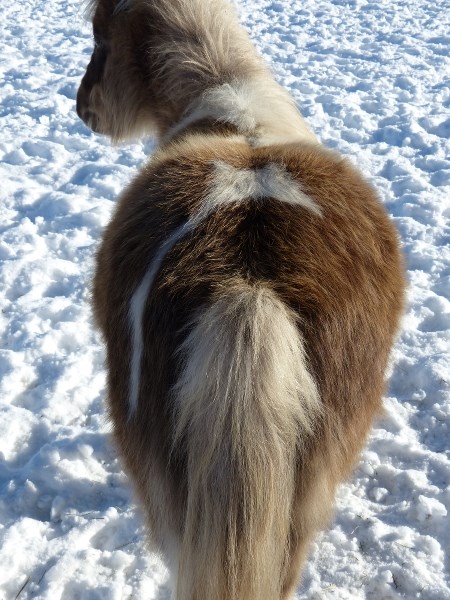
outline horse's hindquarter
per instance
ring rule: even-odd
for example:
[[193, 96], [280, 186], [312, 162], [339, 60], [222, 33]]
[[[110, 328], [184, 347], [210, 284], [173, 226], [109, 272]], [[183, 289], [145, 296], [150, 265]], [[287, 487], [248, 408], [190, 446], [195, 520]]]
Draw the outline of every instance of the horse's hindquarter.
[[[403, 278], [396, 234], [372, 188], [343, 160], [317, 146], [292, 145], [253, 149], [241, 142], [194, 137], [168, 147], [144, 170], [123, 194], [111, 224], [107, 227], [99, 254], [94, 287], [94, 310], [107, 344], [109, 406], [119, 448], [146, 508], [157, 543], [164, 544], [158, 531], [181, 531], [186, 487], [185, 455], [182, 445], [171, 454], [172, 426], [171, 390], [181, 372], [177, 350], [189, 330], [189, 324], [200, 309], [210, 304], [237, 279], [271, 288], [296, 314], [305, 345], [308, 363], [326, 411], [321, 437], [312, 445], [330, 457], [330, 481], [335, 482], [350, 468], [380, 405], [385, 367], [401, 308]], [[136, 332], [141, 324], [141, 350], [136, 352]], [[143, 300], [136, 297], [140, 285]]]

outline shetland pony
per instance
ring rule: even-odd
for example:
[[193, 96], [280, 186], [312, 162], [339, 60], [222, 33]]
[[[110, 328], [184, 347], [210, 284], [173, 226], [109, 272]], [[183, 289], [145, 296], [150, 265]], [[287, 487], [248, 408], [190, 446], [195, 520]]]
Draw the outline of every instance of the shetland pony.
[[98, 251], [93, 291], [94, 314], [107, 346], [108, 405], [117, 446], [145, 514], [150, 539], [176, 578], [175, 600], [285, 600], [292, 597], [311, 539], [330, 519], [337, 484], [348, 476], [381, 405], [385, 369], [403, 305], [404, 279], [397, 235], [374, 190], [346, 160], [322, 147], [306, 125], [288, 94], [272, 79], [226, 0], [94, 0], [92, 8], [95, 47], [77, 95], [77, 113], [93, 130], [119, 140], [150, 132], [160, 138], [160, 148], [122, 195]]

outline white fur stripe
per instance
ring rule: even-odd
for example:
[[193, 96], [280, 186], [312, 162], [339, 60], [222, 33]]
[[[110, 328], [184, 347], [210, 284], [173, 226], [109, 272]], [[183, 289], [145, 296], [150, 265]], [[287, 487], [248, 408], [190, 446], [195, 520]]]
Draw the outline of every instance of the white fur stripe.
[[191, 216], [189, 220], [179, 227], [164, 241], [140, 284], [131, 298], [128, 315], [131, 333], [132, 353], [130, 369], [129, 400], [129, 416], [133, 415], [137, 409], [139, 394], [141, 365], [143, 349], [143, 320], [146, 304], [154, 281], [166, 256], [177, 242], [189, 233], [219, 207], [252, 199], [260, 200], [270, 198], [306, 209], [321, 217], [321, 211], [318, 205], [300, 189], [299, 184], [291, 178], [289, 174], [276, 164], [270, 164], [258, 169], [237, 169], [221, 161], [216, 161], [213, 179], [209, 191], [199, 209]]
[[175, 230], [163, 243], [140, 284], [132, 296], [129, 308], [129, 321], [131, 330], [132, 346], [132, 356], [130, 370], [129, 399], [129, 412], [130, 416], [136, 412], [138, 402], [140, 381], [140, 375], [143, 347], [143, 319], [147, 301], [152, 285], [157, 274], [165, 257], [175, 244], [180, 239], [193, 228], [188, 221]]

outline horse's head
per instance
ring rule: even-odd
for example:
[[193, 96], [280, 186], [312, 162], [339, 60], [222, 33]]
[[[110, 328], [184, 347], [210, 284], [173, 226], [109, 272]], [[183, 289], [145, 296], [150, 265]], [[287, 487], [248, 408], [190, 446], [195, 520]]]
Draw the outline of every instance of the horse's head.
[[158, 129], [158, 124], [151, 110], [153, 100], [147, 63], [149, 22], [143, 8], [144, 3], [119, 0], [96, 0], [93, 6], [92, 17], [94, 44], [93, 52], [77, 94], [77, 114], [93, 131], [107, 135], [116, 140], [133, 137], [145, 131]]

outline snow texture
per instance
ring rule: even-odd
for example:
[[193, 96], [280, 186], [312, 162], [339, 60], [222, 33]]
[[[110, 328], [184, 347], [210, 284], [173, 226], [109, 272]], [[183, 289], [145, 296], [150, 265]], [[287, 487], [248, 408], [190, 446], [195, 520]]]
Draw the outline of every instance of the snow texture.
[[[75, 0], [0, 0], [3, 27], [0, 39], [0, 232], [0, 599], [90, 600], [169, 599], [167, 574], [159, 558], [146, 552], [142, 524], [111, 442], [103, 405], [105, 380], [103, 347], [93, 327], [88, 300], [95, 249], [118, 195], [154, 149], [151, 141], [111, 148], [108, 141], [90, 132], [75, 115], [75, 93], [92, 48], [90, 27], [83, 17], [83, 7]], [[450, 495], [449, 429], [450, 409], [450, 220], [449, 0], [240, 0], [241, 18], [280, 82], [288, 88], [322, 142], [348, 156], [374, 181], [401, 234], [409, 273], [409, 304], [392, 360], [385, 415], [376, 426], [352, 479], [339, 490], [335, 520], [313, 545], [297, 599], [450, 599], [450, 528], [448, 522]]]

